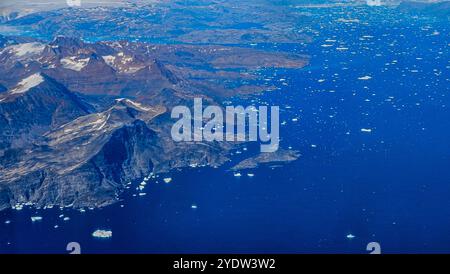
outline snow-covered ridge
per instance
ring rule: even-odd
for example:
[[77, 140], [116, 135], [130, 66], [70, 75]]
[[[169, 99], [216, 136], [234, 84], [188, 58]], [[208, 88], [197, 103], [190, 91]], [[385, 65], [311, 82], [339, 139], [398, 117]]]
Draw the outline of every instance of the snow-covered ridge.
[[115, 100], [117, 101], [115, 102], [120, 102], [128, 104], [139, 110], [144, 111], [148, 111], [152, 110], [151, 108], [143, 106], [141, 103], [135, 102], [129, 99], [125, 98], [119, 98]]
[[9, 92], [12, 94], [19, 94], [27, 92], [30, 89], [37, 86], [43, 82], [45, 80], [44, 79], [40, 73], [36, 73], [20, 81], [15, 88], [14, 88]]

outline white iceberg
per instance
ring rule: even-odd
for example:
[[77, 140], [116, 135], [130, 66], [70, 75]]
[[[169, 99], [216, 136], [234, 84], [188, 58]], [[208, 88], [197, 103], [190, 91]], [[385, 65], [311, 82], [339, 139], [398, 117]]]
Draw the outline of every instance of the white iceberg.
[[31, 219], [32, 222], [35, 222], [42, 221], [43, 218], [40, 216], [32, 216]]
[[373, 77], [369, 76], [361, 76], [363, 77], [359, 77], [358, 80], [369, 80]]
[[112, 236], [112, 231], [110, 230], [97, 230], [92, 233], [92, 235], [93, 237], [98, 238], [111, 238]]
[[172, 180], [172, 178], [168, 177], [170, 178], [165, 178], [162, 180], [166, 183], [170, 183]]

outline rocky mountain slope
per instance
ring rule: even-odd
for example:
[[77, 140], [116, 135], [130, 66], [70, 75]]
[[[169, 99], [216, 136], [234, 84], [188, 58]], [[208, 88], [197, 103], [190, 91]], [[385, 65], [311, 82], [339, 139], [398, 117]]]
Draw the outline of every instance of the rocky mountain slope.
[[0, 210], [20, 204], [32, 204], [38, 207], [50, 206], [96, 207], [108, 205], [117, 201], [129, 182], [147, 176], [152, 172], [164, 172], [189, 166], [218, 166], [228, 161], [228, 154], [235, 144], [213, 142], [177, 143], [172, 140], [170, 132], [174, 120], [170, 118], [170, 111], [173, 106], [181, 104], [191, 106], [194, 97], [203, 97], [205, 104], [219, 104], [228, 97], [252, 94], [273, 88], [262, 81], [264, 68], [301, 68], [309, 62], [306, 56], [235, 47], [217, 46], [169, 45], [122, 42], [87, 43], [77, 39], [58, 36], [49, 43], [35, 39], [16, 39], [12, 37], [1, 37], [4, 42], [0, 50], [0, 101]]

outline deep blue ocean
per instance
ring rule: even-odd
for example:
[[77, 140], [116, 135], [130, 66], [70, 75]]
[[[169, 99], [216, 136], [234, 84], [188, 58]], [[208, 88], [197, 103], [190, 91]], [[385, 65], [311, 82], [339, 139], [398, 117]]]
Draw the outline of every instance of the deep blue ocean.
[[[337, 10], [333, 12], [315, 11], [324, 25], [315, 35], [313, 43], [306, 45], [261, 45], [255, 46], [311, 55], [311, 64], [300, 70], [264, 71], [268, 80], [281, 89], [250, 99], [236, 101], [244, 105], [277, 104], [281, 109], [281, 147], [300, 151], [301, 156], [297, 161], [277, 167], [265, 166], [250, 171], [255, 177], [234, 177], [229, 167], [189, 169], [171, 173], [173, 181], [167, 184], [160, 179], [150, 180], [145, 190], [147, 196], [134, 196], [136, 190], [126, 194], [121, 202], [105, 208], [81, 212], [71, 209], [57, 209], [39, 210], [26, 208], [21, 211], [9, 210], [0, 212], [0, 252], [66, 253], [67, 242], [79, 242], [83, 253], [340, 253], [368, 253], [365, 246], [370, 242], [378, 242], [383, 253], [405, 253], [450, 252], [450, 151], [449, 24], [428, 18], [405, 18], [381, 8], [369, 11], [362, 9], [352, 14]], [[113, 230], [111, 239], [96, 239], [90, 235], [97, 229]], [[235, 161], [260, 147], [250, 143], [248, 151], [233, 157]], [[43, 216], [42, 222], [31, 222], [30, 216]], [[342, 20], [358, 17], [359, 23]], [[64, 222], [61, 214], [71, 219]]]

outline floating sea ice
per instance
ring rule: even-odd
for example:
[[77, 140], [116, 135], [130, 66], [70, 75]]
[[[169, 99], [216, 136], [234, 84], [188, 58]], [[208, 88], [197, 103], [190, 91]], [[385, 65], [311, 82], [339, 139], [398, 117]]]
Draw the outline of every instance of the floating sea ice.
[[32, 216], [31, 219], [32, 222], [35, 222], [42, 221], [43, 218], [40, 216]]
[[312, 149], [313, 148], [316, 148], [318, 146], [314, 144], [311, 144]]
[[139, 193], [139, 196], [145, 196], [147, 194], [145, 193]]
[[249, 177], [253, 177], [256, 176], [252, 173], [248, 173], [247, 176]]
[[358, 80], [369, 80], [373, 77], [369, 76], [362, 76], [364, 77], [359, 77]]
[[12, 223], [11, 222], [10, 220], [7, 220], [3, 223], [8, 224]]
[[162, 180], [166, 183], [170, 183], [172, 180], [172, 178], [168, 177], [169, 178], [165, 178]]
[[372, 129], [367, 128], [363, 128], [362, 127], [361, 132], [370, 133], [372, 132]]
[[55, 225], [54, 228], [55, 229], [59, 228], [59, 226], [57, 225]]
[[319, 79], [318, 82], [321, 83], [325, 81], [325, 79]]
[[192, 209], [197, 209], [198, 207], [198, 206], [194, 204], [192, 205], [191, 206]]
[[356, 236], [352, 234], [349, 234], [345, 236], [347, 237], [345, 238], [350, 239], [354, 239]]
[[63, 220], [65, 221], [69, 221], [71, 219], [68, 217], [64, 217]]
[[92, 233], [92, 235], [93, 237], [98, 238], [111, 238], [112, 236], [112, 231], [110, 230], [97, 230]]
[[234, 177], [241, 177], [242, 176], [241, 173], [237, 172], [238, 173], [234, 173]]

